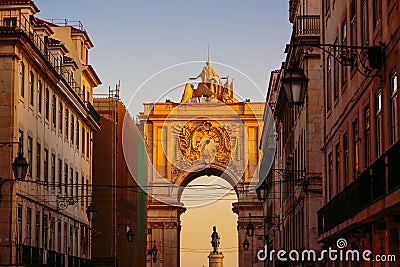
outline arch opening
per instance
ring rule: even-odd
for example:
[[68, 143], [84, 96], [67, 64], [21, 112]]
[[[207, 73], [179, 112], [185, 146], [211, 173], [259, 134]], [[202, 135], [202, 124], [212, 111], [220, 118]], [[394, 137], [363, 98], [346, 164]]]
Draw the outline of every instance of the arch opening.
[[[178, 178], [175, 183], [179, 185], [178, 202], [183, 202], [182, 199], [183, 193], [186, 192], [185, 196], [186, 202], [185, 207], [191, 207], [203, 205], [211, 203], [223, 197], [230, 192], [236, 194], [236, 201], [239, 197], [237, 187], [236, 185], [238, 180], [234, 178], [228, 172], [216, 167], [210, 167], [205, 169], [194, 170]], [[189, 191], [196, 193], [192, 195], [187, 193]], [[203, 184], [199, 184], [199, 180], [203, 182]], [[208, 179], [204, 177], [215, 177]], [[213, 194], [207, 194], [211, 192]], [[200, 196], [200, 199], [196, 198]], [[197, 202], [199, 203], [193, 206]]]
[[[186, 212], [181, 215], [181, 226], [182, 224], [180, 254], [181, 266], [193, 266], [194, 261], [197, 266], [208, 266], [208, 256], [213, 249], [211, 243], [212, 227], [216, 226], [221, 242], [218, 251], [224, 253], [224, 266], [238, 266], [238, 245], [237, 224], [238, 216], [232, 210], [232, 204], [238, 201], [237, 193], [235, 187], [225, 178], [215, 176], [208, 171], [209, 175], [191, 174], [185, 180], [185, 186], [180, 199], [184, 206], [188, 206]], [[197, 200], [205, 200], [206, 204], [193, 203]], [[224, 192], [221, 196], [217, 194]]]

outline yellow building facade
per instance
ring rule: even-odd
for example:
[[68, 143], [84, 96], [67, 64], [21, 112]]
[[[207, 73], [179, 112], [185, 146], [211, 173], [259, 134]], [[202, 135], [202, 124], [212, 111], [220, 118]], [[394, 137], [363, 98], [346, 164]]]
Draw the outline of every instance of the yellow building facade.
[[61, 26], [41, 20], [34, 16], [40, 11], [33, 1], [0, 1], [0, 99], [1, 113], [0, 142], [15, 142], [22, 138], [24, 156], [30, 165], [25, 181], [17, 182], [13, 179], [11, 165], [17, 153], [17, 146], [1, 146], [0, 174], [1, 180], [0, 192], [2, 197], [0, 201], [0, 265], [31, 265], [64, 266], [68, 264], [75, 266], [89, 263], [90, 255], [90, 229], [86, 213], [86, 209], [90, 202], [92, 177], [92, 146], [91, 142], [93, 131], [99, 130], [99, 117], [91, 104], [94, 87], [102, 83], [88, 62], [88, 51], [93, 45], [84, 29], [76, 26]]

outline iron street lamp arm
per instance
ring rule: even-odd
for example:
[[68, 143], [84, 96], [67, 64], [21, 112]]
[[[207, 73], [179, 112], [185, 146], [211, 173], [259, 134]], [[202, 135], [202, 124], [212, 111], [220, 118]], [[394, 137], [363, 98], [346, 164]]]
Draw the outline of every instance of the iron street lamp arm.
[[[288, 52], [290, 48], [303, 47], [312, 52], [314, 48], [318, 48], [325, 52], [331, 56], [339, 63], [344, 66], [352, 66], [356, 67], [360, 74], [366, 77], [382, 77], [382, 73], [378, 73], [371, 75], [371, 72], [375, 69], [383, 71], [384, 62], [385, 58], [385, 46], [382, 42], [380, 45], [370, 46], [358, 46], [346, 45], [318, 43], [302, 43], [298, 44], [288, 44], [284, 52]], [[359, 67], [359, 62], [363, 68], [361, 70]], [[366, 63], [368, 58], [368, 64]]]

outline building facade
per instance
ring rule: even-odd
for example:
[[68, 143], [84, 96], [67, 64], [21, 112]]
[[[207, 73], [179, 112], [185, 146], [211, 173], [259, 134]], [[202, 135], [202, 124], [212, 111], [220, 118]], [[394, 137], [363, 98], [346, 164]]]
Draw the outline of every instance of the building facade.
[[[346, 238], [349, 248], [363, 250], [367, 249], [372, 251], [374, 255], [393, 255], [400, 259], [399, 248], [400, 218], [397, 213], [400, 206], [400, 169], [397, 161], [400, 155], [399, 126], [399, 114], [398, 80], [400, 37], [398, 30], [400, 23], [398, 19], [399, 15], [398, 1], [343, 0], [345, 1], [322, 1], [321, 20], [321, 39], [323, 43], [337, 43], [349, 46], [368, 47], [374, 46], [381, 48], [380, 53], [361, 55], [356, 66], [347, 66], [336, 64], [331, 55], [323, 53], [324, 77], [324, 141], [323, 146], [325, 166], [324, 177], [324, 206], [319, 212], [319, 240], [326, 246], [334, 246], [338, 238]], [[398, 263], [365, 263], [356, 266], [398, 266]], [[374, 59], [377, 55], [379, 65], [375, 64]]]
[[[123, 103], [119, 100], [118, 94], [105, 98], [94, 98], [94, 105], [101, 118], [101, 130], [94, 133], [94, 144], [93, 173], [96, 178], [94, 182], [93, 202], [98, 210], [96, 220], [93, 225], [94, 229], [93, 248], [93, 260], [94, 266], [129, 266], [142, 267], [146, 266], [146, 241], [147, 236], [146, 227], [146, 194], [137, 184], [146, 185], [147, 155], [143, 139], [140, 132]], [[134, 234], [133, 239], [129, 240], [128, 234], [129, 230]]]
[[[286, 48], [286, 60], [282, 64], [281, 70], [272, 71], [268, 88], [267, 99], [268, 108], [271, 108], [275, 121], [277, 144], [274, 160], [270, 172], [260, 172], [260, 178], [264, 179], [264, 185], [267, 189], [266, 199], [264, 203], [265, 231], [265, 241], [269, 251], [283, 249], [287, 251], [294, 250], [301, 251], [305, 249], [312, 249], [319, 251], [321, 247], [318, 242], [317, 221], [317, 212], [322, 202], [322, 179], [323, 165], [319, 163], [323, 155], [321, 149], [323, 127], [321, 114], [323, 102], [320, 83], [321, 77], [320, 51], [318, 49], [312, 50], [306, 50], [303, 44], [318, 44], [320, 40], [320, 0], [299, 1], [293, 0], [289, 2], [289, 20], [293, 25], [293, 29], [290, 43]], [[304, 103], [296, 106], [289, 104], [282, 82], [286, 70], [298, 66], [302, 68], [309, 80]], [[265, 266], [315, 266], [313, 262], [297, 260], [289, 262], [265, 262]], [[269, 152], [270, 148], [264, 146], [262, 142], [260, 147], [263, 151], [263, 156], [271, 157]], [[264, 136], [267, 131], [264, 130], [262, 140], [267, 140], [271, 137]]]
[[92, 100], [93, 88], [101, 83], [95, 72], [88, 62], [88, 50], [93, 47], [87, 33], [81, 28], [74, 26], [61, 26], [41, 20], [35, 17], [39, 10], [33, 1], [28, 0], [10, 1], [1, 0], [0, 5], [0, 102], [1, 112], [0, 142], [14, 142], [22, 139], [23, 153], [29, 164], [29, 169], [25, 181], [17, 182], [13, 179], [11, 165], [17, 153], [17, 145], [1, 146], [0, 175], [0, 214], [0, 265], [25, 266], [84, 266], [90, 262], [91, 253], [90, 240], [90, 227], [86, 214], [86, 209], [91, 200], [92, 166], [92, 133], [99, 129], [99, 118], [91, 104]]

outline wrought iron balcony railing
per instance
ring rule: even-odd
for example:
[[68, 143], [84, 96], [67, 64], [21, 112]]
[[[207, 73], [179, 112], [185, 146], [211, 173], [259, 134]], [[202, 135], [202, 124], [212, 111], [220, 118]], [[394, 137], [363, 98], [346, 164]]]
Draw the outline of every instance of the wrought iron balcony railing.
[[48, 267], [65, 266], [68, 262], [68, 266], [77, 267], [77, 266], [84, 267], [88, 267], [93, 265], [90, 259], [83, 258], [65, 254], [50, 250], [46, 250], [42, 248], [26, 245], [17, 245], [17, 266], [50, 266]]
[[[318, 212], [318, 231], [320, 235], [334, 228], [347, 220], [352, 218], [364, 209], [396, 190], [400, 189], [400, 167], [397, 162], [400, 156], [400, 140], [396, 144], [380, 157], [363, 172], [358, 176], [356, 180], [337, 195], [323, 207]], [[386, 173], [388, 178], [386, 182]], [[388, 164], [385, 163], [387, 159]]]
[[302, 36], [315, 35], [319, 35], [320, 33], [320, 17], [316, 15], [304, 15], [302, 16], [297, 16], [296, 19], [294, 26], [293, 25], [295, 36], [297, 37]]

